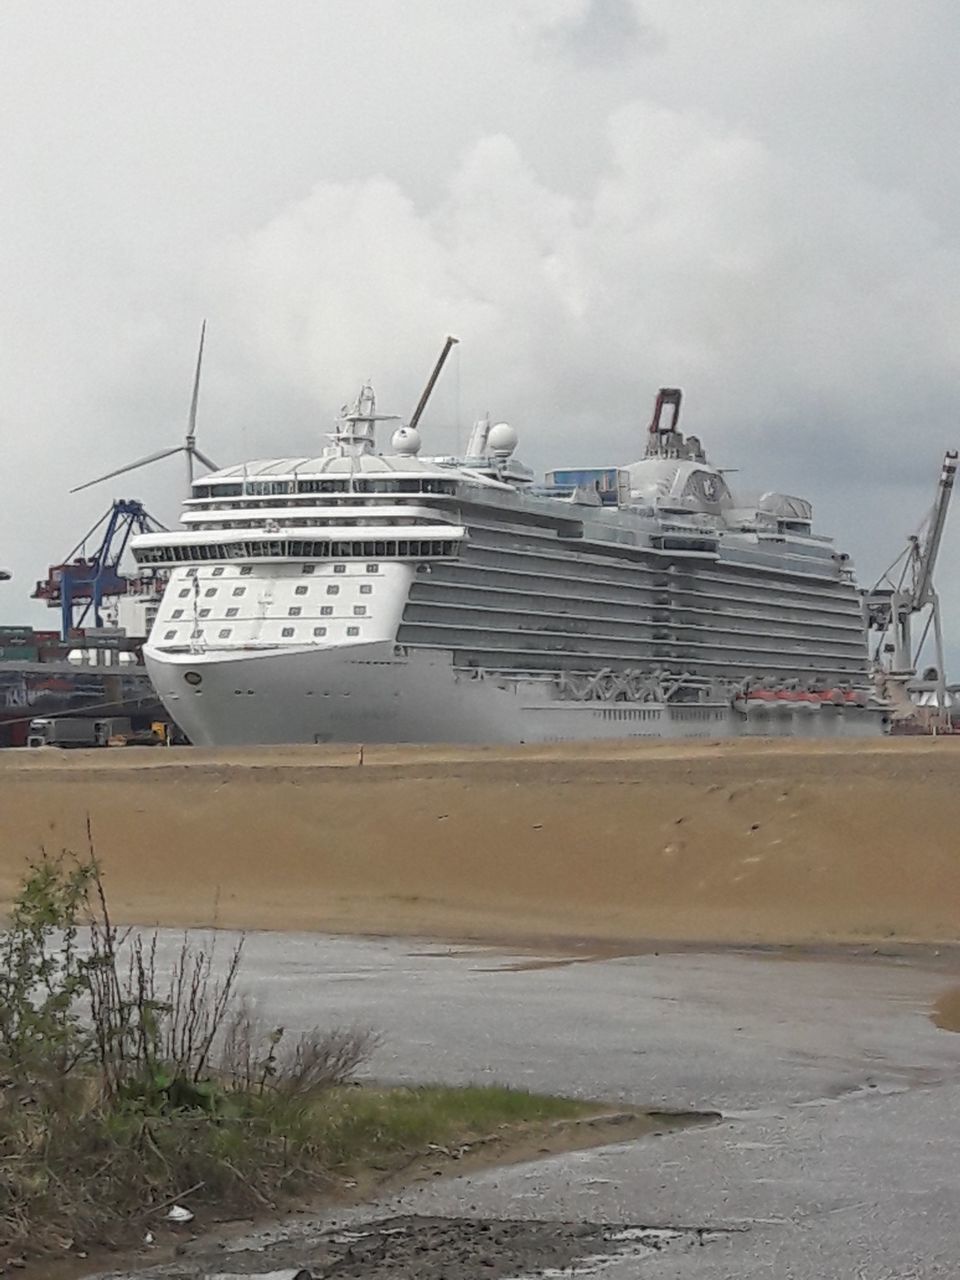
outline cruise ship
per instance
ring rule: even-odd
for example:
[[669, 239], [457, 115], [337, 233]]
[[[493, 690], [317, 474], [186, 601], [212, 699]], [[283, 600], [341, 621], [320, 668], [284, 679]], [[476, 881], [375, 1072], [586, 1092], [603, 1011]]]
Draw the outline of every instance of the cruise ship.
[[463, 457], [426, 456], [416, 423], [391, 425], [389, 446], [379, 452], [376, 437], [383, 421], [367, 384], [351, 410], [344, 409], [319, 456], [260, 459], [194, 479], [179, 531], [140, 535], [132, 545], [140, 566], [167, 568], [169, 580], [143, 655], [165, 708], [194, 744], [371, 743], [527, 743], [600, 738], [864, 735], [883, 731], [886, 710], [873, 691], [862, 602], [849, 557], [813, 528], [810, 502], [773, 491], [745, 504], [696, 438], [679, 431], [680, 390], [661, 389], [637, 461], [621, 466], [553, 470], [541, 484], [517, 458], [518, 433], [506, 423], [478, 422]]

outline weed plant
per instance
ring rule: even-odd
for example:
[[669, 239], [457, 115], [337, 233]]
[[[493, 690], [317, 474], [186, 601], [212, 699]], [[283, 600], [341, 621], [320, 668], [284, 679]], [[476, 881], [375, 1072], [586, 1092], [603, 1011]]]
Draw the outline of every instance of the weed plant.
[[515, 1125], [586, 1114], [588, 1105], [496, 1087], [358, 1088], [353, 1079], [378, 1042], [364, 1027], [296, 1032], [264, 1022], [239, 995], [243, 940], [219, 964], [214, 942], [198, 943], [186, 937], [170, 964], [162, 961], [160, 937], [115, 926], [92, 844], [87, 857], [42, 858], [30, 866], [0, 942], [0, 1262], [26, 1251], [58, 1251], [139, 1241], [174, 1202], [213, 1206], [220, 1215], [269, 1211], [294, 1196], [375, 1171], [401, 1167], [422, 1154]]
[[265, 1026], [238, 996], [243, 940], [218, 967], [215, 942], [197, 943], [185, 938], [171, 965], [160, 963], [157, 935], [118, 929], [111, 918], [100, 870], [92, 854], [84, 860], [44, 857], [30, 866], [0, 944], [0, 1246], [38, 1245], [67, 1248], [76, 1241], [119, 1239], [130, 1225], [187, 1194], [234, 1209], [269, 1205], [330, 1169], [313, 1142], [303, 1159], [309, 1112], [323, 1092], [345, 1084], [368, 1058], [376, 1038], [366, 1029], [314, 1030], [291, 1035], [283, 1026]]

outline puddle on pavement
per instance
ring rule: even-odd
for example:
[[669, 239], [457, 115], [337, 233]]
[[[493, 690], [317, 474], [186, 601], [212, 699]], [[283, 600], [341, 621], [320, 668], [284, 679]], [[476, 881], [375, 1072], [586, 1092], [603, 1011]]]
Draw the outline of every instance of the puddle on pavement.
[[942, 993], [935, 1003], [930, 1016], [935, 1025], [941, 1029], [953, 1032], [960, 1032], [960, 986], [953, 987]]
[[571, 957], [563, 958], [535, 959], [511, 962], [501, 965], [481, 969], [478, 971], [487, 973], [504, 972], [527, 972], [557, 968], [563, 968], [578, 964], [590, 962], [604, 957], [591, 956], [587, 957]]
[[312, 1240], [282, 1241], [261, 1250], [230, 1252], [227, 1266], [222, 1252], [203, 1250], [182, 1259], [165, 1274], [176, 1280], [230, 1280], [236, 1276], [290, 1272], [302, 1267], [312, 1276], [337, 1274], [338, 1280], [422, 1280], [426, 1277], [448, 1277], [452, 1280], [469, 1280], [481, 1273], [486, 1280], [541, 1280], [545, 1277], [593, 1277], [620, 1266], [646, 1262], [659, 1254], [698, 1250], [730, 1234], [722, 1228], [600, 1224], [564, 1221], [402, 1216], [331, 1230]]

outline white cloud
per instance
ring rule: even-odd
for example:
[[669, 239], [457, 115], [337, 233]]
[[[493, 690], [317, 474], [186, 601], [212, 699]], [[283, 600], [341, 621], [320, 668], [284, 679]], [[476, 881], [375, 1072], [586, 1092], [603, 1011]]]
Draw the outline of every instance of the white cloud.
[[[10, 125], [0, 140], [0, 165], [9, 177], [0, 204], [0, 414], [10, 501], [0, 531], [0, 560], [11, 561], [20, 581], [0, 589], [0, 615], [23, 618], [25, 584], [74, 542], [111, 493], [64, 499], [70, 483], [175, 439], [184, 419], [199, 318], [211, 319], [200, 440], [217, 460], [315, 448], [338, 406], [372, 375], [384, 408], [409, 413], [445, 333], [462, 339], [423, 427], [446, 450], [486, 408], [518, 425], [527, 457], [540, 467], [571, 461], [625, 460], [636, 452], [656, 387], [684, 384], [687, 420], [721, 463], [745, 468], [744, 482], [810, 495], [821, 521], [872, 572], [920, 517], [957, 424], [957, 180], [942, 164], [960, 124], [947, 49], [960, 23], [940, 0], [903, 8], [883, 0], [733, 0], [712, 12], [689, 0], [532, 0], [288, 3], [277, 6], [169, 4], [145, 25], [114, 5], [89, 5], [81, 16], [39, 4], [5, 6], [0, 95]], [[164, 516], [175, 515], [178, 468], [130, 483]], [[940, 584], [960, 606], [948, 559], [960, 545], [951, 528]]]
[[871, 436], [863, 464], [877, 477], [903, 464], [898, 425], [918, 407], [945, 401], [958, 368], [945, 321], [956, 320], [956, 254], [908, 195], [878, 190], [853, 175], [833, 173], [821, 184], [751, 137], [703, 116], [635, 100], [614, 113], [607, 124], [607, 162], [596, 184], [576, 198], [540, 181], [513, 141], [502, 136], [482, 139], [469, 149], [436, 202], [419, 210], [397, 184], [380, 179], [320, 185], [259, 229], [233, 242], [210, 282], [231, 327], [255, 340], [243, 353], [247, 372], [339, 404], [344, 382], [375, 366], [384, 385], [411, 394], [424, 367], [424, 353], [449, 327], [462, 337], [465, 410], [479, 409], [493, 397], [527, 429], [527, 446], [542, 462], [590, 429], [598, 451], [622, 457], [637, 445], [626, 424], [662, 382], [688, 382], [691, 411], [727, 457], [769, 430], [770, 469], [799, 471], [793, 483], [820, 481], [818, 462], [803, 460], [808, 438], [846, 460]]

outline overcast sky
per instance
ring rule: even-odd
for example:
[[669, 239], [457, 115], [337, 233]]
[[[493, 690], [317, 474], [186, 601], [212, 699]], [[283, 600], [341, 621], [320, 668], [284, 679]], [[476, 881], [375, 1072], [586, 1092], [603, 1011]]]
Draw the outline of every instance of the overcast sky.
[[[461, 338], [422, 425], [428, 450], [451, 451], [483, 410], [514, 423], [533, 467], [633, 461], [657, 386], [683, 386], [685, 426], [748, 486], [810, 497], [819, 525], [852, 553], [865, 581], [886, 566], [928, 509], [944, 448], [960, 441], [960, 167], [955, 156], [960, 127], [960, 7], [955, 0], [198, 0], [53, 2], [0, 2], [0, 415], [4, 488], [0, 519], [0, 560], [16, 577], [0, 589], [0, 621], [56, 622], [27, 596], [36, 578], [68, 552], [115, 496], [139, 496], [165, 523], [175, 523], [184, 480], [177, 460], [71, 498], [70, 485], [178, 440], [184, 428], [200, 320], [209, 319], [199, 445], [223, 465], [254, 457], [317, 452], [339, 406], [372, 376], [382, 410], [409, 414], [447, 332]], [[960, 510], [955, 512], [938, 573], [960, 661]]]

